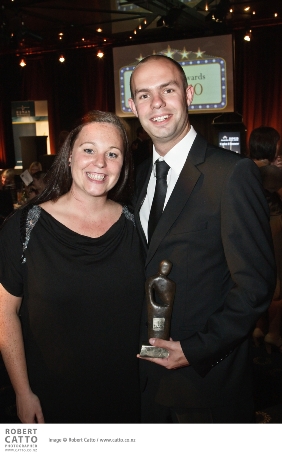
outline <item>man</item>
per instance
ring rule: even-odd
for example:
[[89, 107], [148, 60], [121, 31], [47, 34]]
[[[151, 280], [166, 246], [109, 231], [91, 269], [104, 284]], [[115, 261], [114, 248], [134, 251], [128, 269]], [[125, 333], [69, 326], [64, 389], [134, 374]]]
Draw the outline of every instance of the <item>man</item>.
[[[154, 143], [153, 159], [140, 165], [136, 185], [137, 196], [135, 214], [136, 222], [146, 253], [146, 278], [155, 275], [162, 260], [170, 260], [173, 266], [169, 277], [177, 284], [171, 323], [171, 340], [150, 339], [151, 345], [168, 349], [169, 357], [164, 359], [154, 358], [141, 360], [141, 375], [143, 407], [143, 422], [222, 423], [254, 422], [251, 368], [249, 361], [249, 336], [259, 316], [268, 308], [275, 285], [275, 270], [268, 216], [268, 209], [262, 188], [258, 169], [251, 160], [208, 144], [190, 125], [188, 117], [188, 108], [193, 98], [193, 86], [188, 86], [182, 67], [166, 56], [154, 55], [146, 58], [138, 64], [132, 74], [130, 107]], [[157, 159], [165, 161], [169, 165], [164, 210], [148, 244], [148, 222], [156, 184]], [[147, 339], [146, 312], [145, 305], [142, 329], [142, 341]]]

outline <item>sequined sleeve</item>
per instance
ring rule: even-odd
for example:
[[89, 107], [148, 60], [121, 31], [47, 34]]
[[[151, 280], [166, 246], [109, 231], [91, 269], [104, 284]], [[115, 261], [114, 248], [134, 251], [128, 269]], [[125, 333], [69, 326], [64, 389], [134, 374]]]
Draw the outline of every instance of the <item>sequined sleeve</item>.
[[30, 239], [31, 232], [40, 217], [41, 209], [39, 206], [34, 206], [28, 210], [26, 216], [21, 217], [21, 222], [20, 226], [21, 234], [21, 238], [23, 249], [21, 260], [22, 264], [26, 262], [25, 251], [28, 245], [28, 243]]
[[16, 210], [14, 214], [5, 222], [0, 231], [0, 282], [8, 292], [15, 296], [22, 296], [23, 292], [23, 280], [24, 271], [26, 267], [22, 260], [30, 239], [30, 234], [38, 219], [40, 214], [40, 208], [35, 206], [35, 207]]
[[127, 206], [123, 206], [123, 213], [127, 219], [131, 221], [134, 225], [135, 227], [135, 221], [134, 216], [129, 210]]

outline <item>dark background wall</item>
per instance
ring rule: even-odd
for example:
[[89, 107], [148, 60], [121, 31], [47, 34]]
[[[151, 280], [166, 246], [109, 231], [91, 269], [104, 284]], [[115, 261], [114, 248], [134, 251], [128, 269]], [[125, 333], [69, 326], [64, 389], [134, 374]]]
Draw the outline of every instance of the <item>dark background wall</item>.
[[[56, 154], [58, 146], [59, 135], [62, 130], [70, 130], [75, 120], [88, 111], [92, 109], [115, 111], [113, 65], [112, 48], [106, 48], [104, 59], [98, 59], [94, 50], [81, 49], [69, 51], [66, 55], [66, 60], [62, 65], [58, 61], [58, 56], [54, 53], [47, 53], [30, 57], [27, 66], [22, 69], [19, 65], [19, 57], [10, 55], [2, 56], [0, 62], [0, 167], [13, 167], [15, 163], [11, 119], [11, 101], [24, 100], [48, 100], [49, 129], [51, 152]], [[282, 33], [282, 26], [277, 26], [257, 30], [253, 35], [253, 40], [249, 43], [244, 41], [242, 31], [233, 34], [234, 48], [235, 111], [243, 116], [243, 122], [246, 127], [246, 141], [252, 129], [262, 125], [270, 125], [282, 133], [282, 114], [281, 110], [282, 78], [282, 55], [281, 51]], [[191, 122], [199, 132], [203, 134], [209, 141], [214, 142], [214, 130], [212, 123], [215, 116], [211, 114], [193, 114], [191, 118]], [[139, 120], [131, 118], [127, 118], [132, 140]]]

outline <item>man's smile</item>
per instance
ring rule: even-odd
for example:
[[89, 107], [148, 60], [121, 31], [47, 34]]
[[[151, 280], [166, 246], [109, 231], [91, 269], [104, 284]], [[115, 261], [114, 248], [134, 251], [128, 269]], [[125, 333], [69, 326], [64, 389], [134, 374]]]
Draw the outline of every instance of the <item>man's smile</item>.
[[151, 121], [156, 122], [161, 122], [168, 119], [168, 118], [172, 116], [170, 115], [162, 115], [164, 116], [160, 116], [151, 118]]

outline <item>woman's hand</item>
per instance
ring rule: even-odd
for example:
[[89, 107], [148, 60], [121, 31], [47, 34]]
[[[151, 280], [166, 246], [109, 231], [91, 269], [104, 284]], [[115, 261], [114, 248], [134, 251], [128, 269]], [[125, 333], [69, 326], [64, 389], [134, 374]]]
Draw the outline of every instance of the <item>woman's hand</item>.
[[40, 402], [38, 398], [31, 390], [30, 393], [21, 395], [19, 393], [16, 397], [17, 411], [18, 416], [22, 423], [30, 423], [28, 424], [37, 423], [45, 423], [44, 418]]

